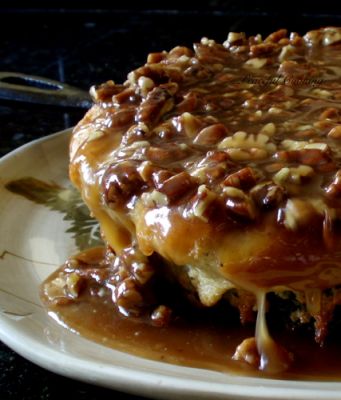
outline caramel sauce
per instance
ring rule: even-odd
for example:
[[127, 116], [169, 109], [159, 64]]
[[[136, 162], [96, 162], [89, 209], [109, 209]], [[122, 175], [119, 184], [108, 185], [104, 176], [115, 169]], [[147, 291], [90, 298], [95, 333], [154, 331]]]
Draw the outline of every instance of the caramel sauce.
[[[270, 323], [271, 336], [267, 333], [262, 332], [263, 342], [260, 346], [265, 346], [262, 363], [264, 368], [258, 370], [244, 362], [233, 360], [234, 352], [241, 341], [254, 335], [254, 325], [241, 326], [237, 318], [224, 310], [217, 310], [213, 308], [195, 309], [191, 308], [183, 310], [167, 327], [154, 327], [147, 318], [124, 317], [114, 308], [111, 297], [100, 297], [91, 295], [90, 290], [84, 291], [77, 300], [66, 305], [53, 303], [46, 296], [45, 287], [65, 268], [63, 267], [43, 282], [41, 295], [50, 315], [54, 315], [54, 319], [61, 322], [73, 331], [102, 345], [141, 357], [188, 367], [209, 369], [232, 374], [280, 379], [321, 380], [332, 380], [339, 381], [341, 377], [341, 364], [338, 356], [341, 352], [341, 344], [336, 340], [332, 340], [322, 348], [318, 346], [306, 331], [288, 332]], [[295, 361], [285, 371], [280, 367], [278, 372], [275, 367], [278, 360], [278, 345], [295, 355]], [[88, 261], [95, 265], [97, 259], [103, 254], [92, 250], [88, 252]], [[257, 330], [267, 330], [265, 319], [257, 321]], [[265, 368], [270, 358], [271, 369]], [[81, 257], [86, 257], [86, 252]]]

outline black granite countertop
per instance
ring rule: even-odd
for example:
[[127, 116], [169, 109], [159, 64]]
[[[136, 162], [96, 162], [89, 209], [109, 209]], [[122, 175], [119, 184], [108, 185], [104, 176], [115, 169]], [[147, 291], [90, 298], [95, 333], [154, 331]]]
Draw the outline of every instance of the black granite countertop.
[[[0, 71], [13, 71], [44, 76], [87, 89], [93, 84], [112, 79], [119, 82], [125, 79], [127, 72], [145, 62], [147, 52], [169, 49], [179, 44], [188, 45], [204, 36], [223, 41], [230, 30], [243, 30], [251, 34], [259, 31], [264, 34], [281, 27], [300, 32], [325, 25], [341, 25], [341, 14], [329, 2], [319, 7], [313, 6], [307, 9], [267, 7], [263, 2], [245, 9], [247, 1], [211, 1], [194, 9], [177, 2], [161, 10], [153, 4], [148, 10], [137, 7], [116, 9], [100, 8], [103, 2], [99, 1], [94, 10], [85, 5], [80, 9], [69, 8], [66, 1], [52, 1], [49, 9], [45, 9], [37, 2], [29, 9], [23, 5], [13, 8], [13, 2], [5, 2], [0, 7]], [[117, 399], [135, 399], [139, 398], [71, 380], [44, 370], [25, 360], [0, 342], [0, 400], [59, 399], [65, 397], [83, 400], [112, 398]], [[0, 100], [0, 157], [27, 142], [74, 125], [82, 117], [84, 110], [42, 106]]]

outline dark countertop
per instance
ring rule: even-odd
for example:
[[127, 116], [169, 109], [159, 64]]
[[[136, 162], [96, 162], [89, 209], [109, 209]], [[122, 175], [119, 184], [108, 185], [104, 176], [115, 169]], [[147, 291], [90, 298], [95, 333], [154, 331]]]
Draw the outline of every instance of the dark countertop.
[[[118, 82], [124, 80], [127, 73], [144, 62], [148, 52], [169, 49], [179, 44], [190, 46], [192, 42], [197, 41], [204, 35], [223, 42], [229, 30], [244, 30], [251, 34], [259, 31], [264, 34], [284, 26], [300, 32], [325, 25], [340, 25], [341, 17], [336, 15], [335, 9], [324, 9], [323, 16], [316, 15], [316, 9], [303, 16], [300, 10], [287, 8], [282, 10], [255, 8], [246, 15], [238, 2], [228, 2], [231, 6], [219, 7], [224, 2], [210, 1], [210, 7], [201, 7], [194, 10], [185, 7], [179, 11], [154, 9], [142, 10], [64, 9], [12, 9], [0, 8], [0, 71], [14, 71], [44, 76], [87, 89], [91, 84], [113, 79]], [[0, 399], [5, 400], [59, 399], [64, 397], [88, 400], [101, 398], [132, 399], [138, 398], [67, 379], [44, 370], [25, 360], [4, 345], [0, 343]], [[82, 117], [84, 110], [71, 109], [23, 104], [0, 100], [0, 156], [27, 142], [74, 125]]]

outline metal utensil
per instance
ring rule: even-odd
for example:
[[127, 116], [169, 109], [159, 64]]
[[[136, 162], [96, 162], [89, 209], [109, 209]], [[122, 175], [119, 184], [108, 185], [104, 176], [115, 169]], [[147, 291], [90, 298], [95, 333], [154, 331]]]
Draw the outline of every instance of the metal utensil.
[[90, 108], [92, 104], [90, 96], [87, 92], [69, 85], [43, 77], [11, 72], [0, 72], [0, 99], [48, 105], [67, 107], [86, 108]]

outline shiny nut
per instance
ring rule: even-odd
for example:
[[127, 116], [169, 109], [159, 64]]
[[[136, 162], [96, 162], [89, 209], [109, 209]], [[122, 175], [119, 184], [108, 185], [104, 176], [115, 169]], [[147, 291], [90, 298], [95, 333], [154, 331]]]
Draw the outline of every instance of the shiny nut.
[[219, 123], [220, 124], [215, 124], [207, 127], [201, 130], [194, 139], [193, 142], [194, 144], [206, 146], [211, 146], [215, 144], [221, 140], [222, 138], [226, 136], [228, 132], [226, 128], [223, 124]]

